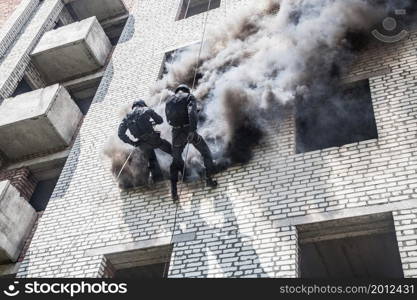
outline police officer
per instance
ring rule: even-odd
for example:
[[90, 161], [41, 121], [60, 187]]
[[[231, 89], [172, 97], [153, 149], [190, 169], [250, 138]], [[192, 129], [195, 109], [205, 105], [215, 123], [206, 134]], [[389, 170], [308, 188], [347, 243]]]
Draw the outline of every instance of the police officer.
[[[158, 148], [163, 151], [171, 155], [172, 155], [172, 147], [170, 143], [160, 137], [160, 133], [154, 130], [152, 121], [158, 125], [163, 123], [163, 118], [150, 108], [147, 107], [146, 103], [142, 100], [133, 102], [132, 109], [123, 120], [119, 127], [118, 134], [119, 138], [124, 142], [129, 144], [135, 147], [139, 147], [148, 161], [153, 180], [156, 181], [162, 180], [162, 173], [156, 157], [155, 151], [154, 150]], [[136, 142], [132, 141], [126, 134], [128, 128], [130, 132], [137, 140]]]
[[166, 106], [166, 114], [168, 122], [172, 127], [173, 161], [170, 172], [171, 172], [171, 187], [172, 197], [175, 203], [179, 200], [177, 191], [178, 173], [184, 171], [184, 162], [182, 158], [183, 151], [187, 143], [193, 144], [196, 149], [200, 152], [203, 158], [206, 171], [206, 181], [207, 185], [213, 188], [217, 186], [217, 182], [211, 177], [214, 172], [214, 165], [211, 152], [208, 146], [202, 137], [196, 132], [197, 128], [198, 115], [197, 110], [197, 100], [191, 93], [190, 88], [186, 85], [182, 84], [175, 90], [175, 94], [168, 99]]

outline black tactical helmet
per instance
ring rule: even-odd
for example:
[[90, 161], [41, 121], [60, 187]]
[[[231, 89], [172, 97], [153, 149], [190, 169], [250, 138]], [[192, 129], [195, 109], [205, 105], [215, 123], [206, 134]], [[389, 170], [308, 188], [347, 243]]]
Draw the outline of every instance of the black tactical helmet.
[[189, 87], [185, 84], [182, 84], [180, 85], [176, 88], [175, 93], [180, 92], [178, 91], [183, 91], [187, 93], [190, 93], [191, 91]]
[[138, 100], [134, 102], [132, 106], [132, 110], [133, 109], [136, 107], [147, 107], [147, 106], [144, 100]]

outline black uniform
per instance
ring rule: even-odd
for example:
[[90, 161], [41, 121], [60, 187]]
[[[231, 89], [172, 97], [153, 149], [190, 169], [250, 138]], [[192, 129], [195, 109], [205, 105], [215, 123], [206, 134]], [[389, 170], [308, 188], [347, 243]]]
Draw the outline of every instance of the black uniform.
[[206, 170], [206, 177], [211, 180], [211, 176], [214, 171], [214, 165], [211, 152], [208, 146], [202, 137], [196, 133], [198, 116], [197, 115], [197, 102], [195, 97], [191, 94], [176, 94], [169, 98], [166, 105], [166, 112], [168, 123], [172, 126], [173, 162], [171, 166], [171, 180], [174, 185], [178, 182], [178, 173], [184, 171], [184, 162], [182, 158], [183, 151], [188, 142], [194, 145], [194, 146], [201, 154], [203, 158]]
[[[147, 107], [135, 107], [133, 111], [128, 114], [123, 120], [119, 127], [118, 134], [119, 138], [126, 143], [130, 144], [135, 147], [139, 147], [149, 161], [149, 166], [154, 180], [158, 180], [162, 179], [162, 173], [159, 166], [154, 149], [158, 148], [167, 153], [172, 155], [172, 148], [170, 143], [160, 137], [160, 133], [154, 131], [151, 119], [158, 125], [163, 123], [163, 118], [160, 116], [153, 110]], [[138, 141], [136, 142], [132, 141], [126, 134], [128, 128], [130, 132]]]

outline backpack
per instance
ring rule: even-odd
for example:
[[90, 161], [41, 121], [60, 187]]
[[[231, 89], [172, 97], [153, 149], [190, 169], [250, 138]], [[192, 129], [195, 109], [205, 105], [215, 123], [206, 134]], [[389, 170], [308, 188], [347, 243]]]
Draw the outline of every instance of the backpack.
[[128, 129], [134, 137], [138, 138], [142, 135], [153, 131], [152, 128], [153, 128], [151, 122], [150, 122], [148, 114], [146, 113], [148, 109], [146, 108], [138, 108], [133, 111], [134, 112], [129, 113], [126, 119]]
[[176, 127], [183, 126], [189, 124], [188, 108], [190, 95], [184, 95], [180, 97], [174, 95], [169, 98], [166, 104], [166, 108], [165, 110], [168, 123], [172, 126]]

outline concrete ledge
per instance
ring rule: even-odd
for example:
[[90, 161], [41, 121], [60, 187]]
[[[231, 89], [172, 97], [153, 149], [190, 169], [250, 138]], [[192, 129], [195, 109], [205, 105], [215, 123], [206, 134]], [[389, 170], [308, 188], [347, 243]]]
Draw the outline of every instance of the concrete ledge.
[[[109, 246], [89, 249], [85, 251], [85, 256], [105, 255], [122, 252], [132, 251], [164, 246], [168, 245], [172, 242], [170, 237], [165, 237], [161, 238], [147, 240], [138, 242], [119, 245]], [[191, 241], [195, 239], [197, 233], [193, 232], [189, 233], [174, 235], [172, 243], [177, 243]]]
[[417, 199], [409, 200], [403, 201], [396, 203], [392, 203], [380, 205], [362, 207], [340, 210], [332, 212], [327, 212], [297, 217], [278, 220], [273, 222], [274, 227], [279, 227], [294, 226], [313, 223], [320, 222], [328, 221], [338, 219], [368, 215], [380, 213], [390, 212], [398, 210], [417, 208]]
[[386, 75], [392, 72], [390, 67], [385, 67], [378, 70], [367, 72], [360, 74], [361, 75], [348, 76], [344, 78], [343, 77], [342, 83], [345, 84], [351, 84], [360, 81], [368, 79], [375, 77]]
[[6, 156], [9, 161], [15, 161], [26, 157], [32, 155], [53, 151], [57, 152], [62, 150], [69, 146], [82, 118], [81, 112], [69, 95], [65, 88], [57, 84], [49, 87], [20, 95], [14, 98], [6, 99], [0, 107], [0, 114], [2, 117], [0, 120], [0, 149]]
[[12, 264], [0, 265], [0, 277], [12, 277], [14, 278], [17, 273], [21, 263], [20, 262], [18, 263]]
[[305, 244], [346, 238], [350, 238], [360, 236], [370, 235], [391, 233], [395, 232], [393, 217], [391, 212], [387, 213], [382, 213], [339, 219], [302, 225], [297, 226], [299, 244]]
[[28, 235], [30, 234], [37, 217], [35, 210], [31, 206], [10, 183], [9, 181], [1, 181], [0, 184], [0, 263], [4, 263], [15, 262], [18, 258]]
[[122, 15], [121, 15], [105, 21], [101, 23], [101, 25], [103, 28], [105, 30], [110, 27], [117, 26], [121, 23], [124, 23], [129, 18], [129, 14], [127, 13]]
[[104, 66], [112, 50], [112, 46], [108, 38], [95, 17], [90, 18], [47, 32], [42, 38], [39, 43], [30, 55], [33, 63], [45, 79], [48, 84], [66, 81], [92, 73], [98, 70]]
[[81, 20], [95, 15], [100, 22], [118, 16], [122, 15], [127, 13], [128, 11], [122, 0], [63, 0], [64, 3], [69, 5], [69, 9], [74, 14]]
[[73, 80], [61, 84], [68, 90], [75, 101], [80, 100], [90, 99], [94, 98], [95, 94], [104, 75], [104, 70], [97, 71], [98, 72]]
[[25, 167], [28, 168], [38, 181], [42, 181], [51, 179], [59, 177], [70, 152], [70, 148], [62, 151], [52, 154], [41, 157], [39, 157], [24, 161], [12, 164], [7, 166], [7, 170], [11, 170], [23, 168]]
[[118, 16], [114, 18], [103, 21], [101, 24], [108, 37], [111, 41], [114, 41], [113, 44], [115, 44], [115, 40], [113, 39], [118, 39], [121, 35], [123, 31], [125, 25], [129, 17], [129, 14], [123, 14], [125, 15]]

